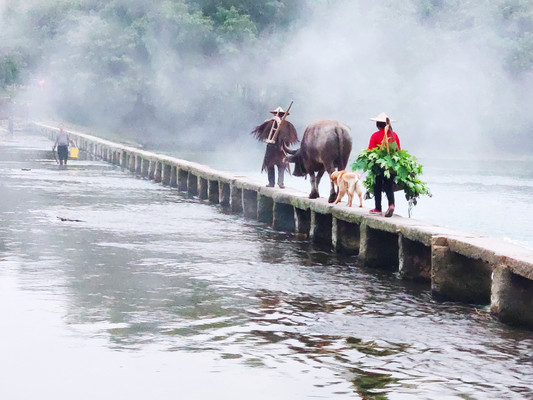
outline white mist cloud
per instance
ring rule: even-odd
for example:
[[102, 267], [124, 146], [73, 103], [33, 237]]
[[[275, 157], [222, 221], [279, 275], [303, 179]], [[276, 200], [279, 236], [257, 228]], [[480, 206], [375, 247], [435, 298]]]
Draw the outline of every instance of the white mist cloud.
[[405, 145], [419, 152], [477, 152], [486, 149], [493, 134], [506, 134], [516, 120], [509, 118], [513, 109], [531, 109], [531, 100], [524, 97], [518, 89], [525, 82], [516, 83], [503, 69], [503, 54], [499, 52], [490, 13], [495, 11], [495, 6], [483, 8], [489, 3], [462, 2], [456, 13], [439, 17], [438, 26], [421, 24], [411, 2], [390, 2], [384, 6], [381, 2], [354, 1], [330, 2], [301, 30], [288, 38], [287, 45], [270, 61], [266, 74], [274, 77], [296, 95], [294, 113], [307, 123], [320, 118], [338, 118], [351, 126], [356, 149], [365, 147], [374, 127], [368, 119], [384, 110], [398, 121], [394, 126]]
[[[146, 14], [151, 22], [139, 36], [150, 60], [149, 65], [141, 65], [130, 35], [98, 13], [79, 11], [65, 16], [59, 25], [57, 38], [45, 53], [40, 75], [52, 77], [44, 90], [37, 87], [41, 105], [52, 109], [62, 94], [60, 87], [71, 80], [69, 95], [79, 107], [70, 111], [91, 114], [94, 120], [119, 125], [135, 106], [135, 91], [141, 91], [153, 108], [154, 124], [142, 132], [154, 143], [174, 143], [179, 146], [233, 146], [236, 140], [247, 146], [254, 146], [248, 132], [270, 115], [269, 111], [278, 105], [284, 107], [294, 100], [290, 118], [301, 135], [308, 124], [323, 118], [338, 119], [352, 127], [354, 152], [365, 147], [375, 127], [369, 119], [383, 110], [398, 121], [394, 124], [404, 147], [419, 155], [453, 155], [459, 152], [479, 155], [515, 136], [513, 132], [524, 132], [531, 123], [533, 77], [532, 72], [513, 77], [504, 67], [509, 45], [498, 34], [498, 19], [507, 0], [448, 2], [393, 0], [387, 2], [360, 0], [321, 0], [307, 3], [312, 13], [305, 16], [297, 27], [284, 32], [274, 32], [235, 46], [225, 56], [215, 60], [199, 55], [197, 41], [210, 27], [198, 20], [168, 21], [165, 11], [169, 7], [186, 7], [184, 3], [164, 1], [160, 4], [131, 1], [122, 3], [123, 7]], [[101, 59], [109, 60], [110, 71], [101, 72]]]

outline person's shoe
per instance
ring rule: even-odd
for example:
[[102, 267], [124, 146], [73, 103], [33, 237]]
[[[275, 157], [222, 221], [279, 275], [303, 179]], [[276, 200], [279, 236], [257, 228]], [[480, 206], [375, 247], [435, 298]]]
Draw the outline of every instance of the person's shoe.
[[369, 211], [371, 213], [369, 214], [376, 215], [382, 215], [382, 212], [381, 211], [376, 209], [373, 209]]
[[384, 216], [387, 217], [391, 217], [393, 215], [395, 207], [393, 203], [392, 205], [389, 206]]
[[272, 184], [267, 184], [266, 187], [274, 187], [274, 185]]
[[281, 189], [285, 189], [285, 186], [283, 185], [279, 185], [280, 190]]

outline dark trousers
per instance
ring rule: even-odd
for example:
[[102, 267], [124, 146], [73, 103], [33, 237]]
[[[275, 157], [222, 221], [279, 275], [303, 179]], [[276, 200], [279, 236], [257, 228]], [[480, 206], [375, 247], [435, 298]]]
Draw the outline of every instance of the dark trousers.
[[68, 158], [68, 145], [58, 145], [57, 147], [58, 157], [60, 161], [64, 161], [66, 162]]
[[387, 178], [381, 173], [376, 176], [376, 181], [373, 188], [374, 193], [375, 207], [378, 211], [382, 211], [381, 201], [382, 203], [382, 191], [385, 191], [389, 206], [395, 204], [394, 194], [393, 187], [393, 177]]
[[[285, 166], [283, 165], [279, 165], [277, 166], [278, 170], [278, 184], [280, 187], [284, 187], [284, 176]], [[268, 177], [268, 181], [270, 186], [274, 186], [275, 184], [275, 166], [272, 166], [267, 168]]]

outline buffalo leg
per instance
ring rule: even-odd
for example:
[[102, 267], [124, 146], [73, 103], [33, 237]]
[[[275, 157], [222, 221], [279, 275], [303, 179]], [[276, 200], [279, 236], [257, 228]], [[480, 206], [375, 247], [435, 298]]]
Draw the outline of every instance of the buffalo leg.
[[[318, 194], [319, 187], [321, 179], [325, 171], [326, 170], [322, 169], [317, 172], [316, 185], [317, 193], [317, 197], [319, 197]], [[330, 202], [334, 201], [335, 199], [334, 197], [334, 199], [330, 201], [328, 200]]]
[[317, 177], [316, 177], [314, 172], [309, 174], [310, 178], [310, 181], [312, 189], [310, 194], [309, 197], [311, 199], [315, 199], [319, 197], [318, 186]]
[[[335, 185], [333, 181], [331, 181], [331, 176], [332, 172], [336, 169], [332, 168], [330, 171], [328, 168], [328, 173], [330, 177], [330, 182], [331, 186], [330, 193], [328, 200], [329, 204], [330, 203], [334, 202], [337, 196], [337, 192], [335, 188]], [[324, 172], [325, 171], [322, 171], [322, 175]]]

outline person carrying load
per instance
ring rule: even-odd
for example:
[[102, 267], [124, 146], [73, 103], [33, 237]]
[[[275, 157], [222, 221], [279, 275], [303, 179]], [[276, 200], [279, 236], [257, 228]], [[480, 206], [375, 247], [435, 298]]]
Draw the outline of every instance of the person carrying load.
[[263, 141], [267, 143], [265, 154], [262, 167], [262, 171], [267, 170], [268, 176], [268, 182], [267, 187], [274, 187], [275, 183], [275, 167], [278, 167], [278, 185], [282, 190], [284, 187], [284, 172], [288, 167], [288, 163], [286, 159], [287, 147], [298, 142], [297, 131], [293, 124], [286, 120], [293, 102], [285, 112], [280, 106], [272, 111], [273, 117], [264, 121], [251, 132], [258, 140]]
[[54, 153], [57, 147], [57, 154], [59, 162], [60, 168], [64, 165], [66, 166], [69, 154], [69, 144], [76, 145], [70, 138], [69, 134], [66, 131], [65, 133], [63, 124], [60, 124], [58, 133], [56, 134], [56, 138], [52, 151], [53, 149]]
[[384, 113], [380, 113], [377, 117], [370, 119], [375, 122], [378, 130], [372, 135], [367, 149], [361, 151], [352, 165], [352, 171], [361, 170], [366, 173], [364, 184], [368, 191], [373, 193], [375, 208], [369, 211], [375, 215], [382, 215], [381, 202], [381, 192], [385, 190], [389, 205], [384, 217], [391, 217], [395, 210], [395, 200], [394, 191], [403, 190], [405, 197], [408, 202], [408, 212], [410, 218], [412, 208], [416, 205], [420, 195], [432, 196], [427, 184], [420, 179], [423, 170], [422, 166], [414, 156], [410, 155], [408, 151], [401, 149], [400, 140], [397, 134], [393, 131], [390, 118]]
[[[398, 135], [392, 130], [391, 119], [383, 112], [377, 116], [369, 120], [375, 121], [378, 131], [372, 134], [369, 143], [368, 149], [370, 150], [377, 147], [386, 148], [388, 153], [401, 150], [400, 141]], [[395, 207], [394, 188], [394, 176], [385, 177], [385, 169], [381, 169], [376, 175], [376, 179], [373, 189], [375, 204], [375, 208], [369, 211], [372, 214], [382, 215], [382, 191], [385, 191], [388, 202], [388, 208], [384, 216], [389, 218], [393, 215]]]

